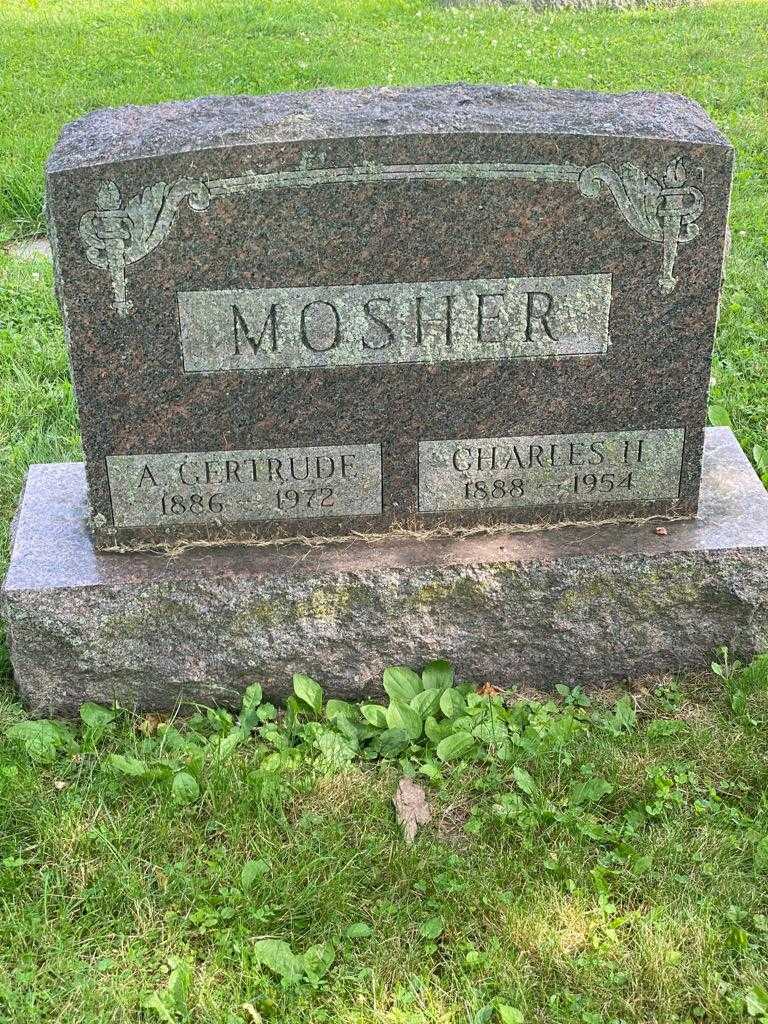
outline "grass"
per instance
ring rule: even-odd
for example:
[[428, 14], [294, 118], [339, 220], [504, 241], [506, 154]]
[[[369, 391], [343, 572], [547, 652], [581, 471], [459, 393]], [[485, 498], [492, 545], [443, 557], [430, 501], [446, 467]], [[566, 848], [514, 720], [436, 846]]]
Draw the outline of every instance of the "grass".
[[[569, 743], [549, 742], [514, 762], [449, 768], [431, 790], [436, 822], [408, 849], [393, 824], [390, 801], [400, 768], [396, 763], [351, 764], [342, 774], [322, 772], [310, 757], [294, 770], [265, 771], [263, 743], [251, 741], [204, 775], [199, 800], [181, 805], [162, 784], [124, 778], [110, 768], [110, 754], [144, 756], [148, 740], [123, 718], [94, 746], [78, 738], [48, 763], [33, 761], [18, 742], [0, 740], [0, 1021], [15, 1024], [157, 1020], [223, 1022], [271, 1019], [290, 1024], [446, 1024], [503, 1020], [496, 1005], [508, 1006], [507, 1020], [590, 1023], [759, 1020], [766, 976], [767, 735], [765, 690], [750, 692], [747, 711], [710, 679], [689, 679], [657, 694], [638, 694], [640, 724], [616, 736], [596, 722]], [[715, 3], [708, 7], [533, 14], [525, 9], [444, 9], [426, 2], [316, 1], [312, 3], [154, 0], [4, 0], [0, 7], [0, 237], [7, 239], [40, 231], [43, 163], [61, 124], [97, 106], [225, 93], [454, 81], [527, 82], [613, 91], [644, 89], [682, 92], [700, 101], [735, 144], [738, 156], [731, 221], [733, 237], [713, 371], [712, 401], [725, 407], [745, 448], [768, 443], [768, 294], [768, 2]], [[79, 438], [60, 321], [46, 261], [18, 262], [0, 252], [0, 524], [3, 545], [27, 465], [79, 457]], [[636, 809], [644, 819], [626, 843], [593, 837], [533, 809], [505, 822], [491, 808], [515, 788], [514, 766], [528, 768], [541, 792], [559, 808], [574, 778], [601, 777], [615, 787], [594, 814], [602, 828], [626, 827]], [[269, 936], [288, 941], [296, 954], [332, 938], [337, 957], [317, 989], [305, 980], [286, 990], [254, 957], [254, 940]], [[0, 692], [0, 729], [24, 719], [9, 683]], [[262, 858], [269, 866], [245, 893], [242, 866]], [[369, 938], [347, 939], [344, 930], [358, 922], [370, 926]], [[682, 723], [678, 732], [651, 726], [661, 717]], [[444, 928], [436, 939], [425, 934], [436, 917]]]
[[[415, 744], [403, 760], [329, 764], [300, 730], [331, 730], [321, 710], [318, 725], [297, 727], [293, 761], [272, 752], [288, 733], [270, 723], [227, 755], [191, 755], [188, 740], [218, 744], [235, 725], [212, 715], [160, 737], [155, 722], [124, 716], [34, 760], [15, 739], [0, 754], [0, 1019], [27, 1024], [157, 1021], [278, 1021], [282, 1024], [483, 1024], [489, 1022], [738, 1022], [767, 1016], [768, 924], [765, 889], [768, 872], [768, 671], [763, 663], [726, 681], [703, 678], [678, 686], [673, 680], [614, 705], [610, 694], [590, 703], [577, 692], [556, 703], [521, 703], [508, 712], [516, 745], [506, 754], [444, 765]], [[407, 847], [393, 818], [391, 799], [403, 765], [415, 771], [431, 763], [429, 790], [434, 818]], [[269, 939], [287, 943], [296, 957], [315, 944], [333, 944], [335, 959], [320, 980], [280, 980], [262, 951]], [[200, 788], [180, 800], [167, 780], [193, 761]], [[0, 727], [20, 718], [15, 708], [6, 706]]]

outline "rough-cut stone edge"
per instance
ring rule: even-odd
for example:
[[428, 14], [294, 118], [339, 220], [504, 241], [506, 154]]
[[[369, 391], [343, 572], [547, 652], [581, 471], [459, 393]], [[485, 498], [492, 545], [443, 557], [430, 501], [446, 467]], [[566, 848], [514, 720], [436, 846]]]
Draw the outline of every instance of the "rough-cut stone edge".
[[65, 126], [45, 167], [48, 175], [83, 167], [233, 146], [308, 141], [326, 138], [465, 133], [516, 133], [622, 137], [708, 144], [732, 148], [700, 105], [694, 101], [673, 93], [634, 92], [619, 94], [513, 86], [471, 85], [462, 84], [405, 88], [380, 87], [355, 90], [325, 90], [257, 96], [213, 97], [149, 105], [99, 109]]

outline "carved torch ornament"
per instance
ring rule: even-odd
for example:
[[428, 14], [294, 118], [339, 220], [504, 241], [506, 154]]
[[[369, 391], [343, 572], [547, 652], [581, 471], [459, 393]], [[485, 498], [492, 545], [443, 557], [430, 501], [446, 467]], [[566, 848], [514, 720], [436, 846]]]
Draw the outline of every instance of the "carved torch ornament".
[[585, 197], [596, 198], [604, 185], [609, 189], [620, 211], [631, 228], [644, 238], [662, 244], [662, 269], [658, 281], [659, 289], [666, 294], [672, 292], [678, 283], [673, 273], [678, 245], [693, 240], [699, 233], [699, 227], [695, 222], [704, 210], [704, 197], [700, 190], [687, 184], [687, 173], [681, 157], [669, 163], [663, 174], [656, 177], [645, 173], [635, 165], [627, 163], [617, 172], [606, 164], [601, 163], [585, 168], [579, 176], [579, 189]]
[[208, 209], [212, 199], [220, 195], [279, 187], [307, 187], [335, 181], [390, 181], [395, 179], [522, 178], [546, 183], [576, 184], [582, 195], [595, 200], [607, 189], [628, 225], [640, 236], [662, 245], [662, 265], [658, 283], [661, 293], [670, 294], [678, 284], [673, 272], [679, 245], [693, 240], [700, 232], [696, 222], [705, 208], [703, 192], [687, 183], [687, 172], [682, 158], [674, 159], [663, 172], [647, 173], [634, 164], [624, 164], [618, 172], [604, 162], [589, 166], [508, 164], [488, 165], [417, 165], [406, 168], [368, 166], [309, 170], [305, 168], [276, 175], [249, 174], [244, 177], [209, 181], [184, 177], [172, 184], [157, 182], [123, 204], [117, 184], [113, 180], [101, 184], [96, 201], [97, 209], [84, 213], [78, 226], [88, 261], [110, 274], [116, 312], [124, 317], [134, 309], [126, 294], [126, 268], [146, 257], [164, 241], [172, 226], [180, 206], [186, 200], [191, 210], [198, 212]]
[[132, 311], [133, 305], [126, 297], [125, 268], [145, 257], [162, 243], [170, 230], [179, 207], [186, 198], [192, 210], [201, 211], [208, 207], [211, 197], [206, 183], [200, 180], [183, 178], [171, 185], [161, 181], [146, 188], [140, 194], [132, 197], [122, 209], [119, 189], [114, 181], [103, 183], [96, 199], [98, 209], [83, 214], [79, 227], [88, 260], [96, 266], [110, 272], [115, 301], [114, 305], [119, 315], [126, 316]]

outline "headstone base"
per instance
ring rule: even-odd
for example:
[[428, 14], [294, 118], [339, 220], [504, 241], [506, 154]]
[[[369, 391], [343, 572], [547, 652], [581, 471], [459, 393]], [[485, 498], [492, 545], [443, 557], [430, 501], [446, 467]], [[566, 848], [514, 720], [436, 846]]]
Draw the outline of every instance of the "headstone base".
[[768, 497], [730, 430], [708, 429], [699, 518], [663, 524], [667, 534], [657, 532], [660, 522], [587, 526], [424, 541], [404, 537], [375, 543], [360, 541], [323, 546], [199, 548], [177, 556], [96, 554], [86, 527], [87, 497], [82, 464], [32, 466], [17, 519], [3, 601], [16, 680], [26, 706], [36, 715], [73, 714], [84, 700], [144, 709], [168, 709], [180, 700], [235, 705], [245, 685], [256, 679], [277, 700], [289, 691], [293, 671], [311, 674], [333, 695], [354, 699], [378, 693], [383, 669], [390, 664], [418, 665], [439, 655], [453, 661], [461, 678], [503, 685], [595, 684], [708, 666], [715, 646], [724, 644], [744, 659], [768, 647]]

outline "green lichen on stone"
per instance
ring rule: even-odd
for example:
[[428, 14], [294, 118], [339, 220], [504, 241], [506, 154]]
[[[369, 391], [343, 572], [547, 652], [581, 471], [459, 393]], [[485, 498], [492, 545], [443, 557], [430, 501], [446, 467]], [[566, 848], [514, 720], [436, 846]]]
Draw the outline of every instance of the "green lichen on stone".
[[278, 601], [260, 600], [248, 605], [239, 612], [232, 622], [232, 630], [239, 633], [248, 632], [249, 627], [255, 624], [263, 626], [275, 625], [285, 617], [285, 609]]
[[426, 607], [450, 601], [454, 603], [477, 604], [488, 590], [488, 585], [479, 580], [464, 576], [458, 576], [450, 584], [438, 583], [428, 583], [420, 587], [406, 602], [411, 607]]
[[231, 629], [242, 636], [257, 627], [271, 627], [290, 626], [303, 619], [318, 620], [331, 620], [355, 608], [371, 607], [374, 603], [374, 595], [368, 587], [339, 585], [335, 588], [318, 588], [291, 600], [288, 595], [270, 600], [265, 598], [249, 603], [238, 611], [231, 623]]
[[451, 587], [441, 584], [433, 584], [422, 585], [409, 599], [407, 603], [413, 606], [424, 606], [439, 603], [446, 600], [451, 595]]
[[308, 618], [319, 620], [333, 619], [348, 609], [352, 602], [352, 595], [348, 587], [341, 586], [337, 588], [319, 588], [310, 592], [306, 597], [296, 602], [294, 606], [294, 612], [297, 619]]
[[114, 614], [103, 616], [99, 622], [100, 630], [105, 637], [122, 639], [141, 638], [146, 635], [153, 619], [152, 613], [148, 608], [139, 606], [135, 608], [130, 606]]
[[611, 583], [606, 580], [593, 580], [567, 589], [557, 603], [562, 610], [569, 612], [575, 612], [605, 597], [611, 590]]

